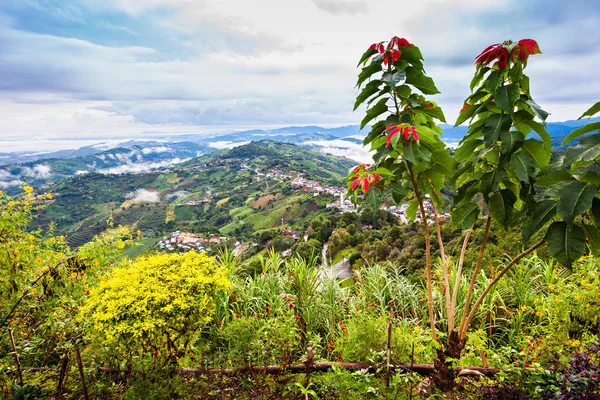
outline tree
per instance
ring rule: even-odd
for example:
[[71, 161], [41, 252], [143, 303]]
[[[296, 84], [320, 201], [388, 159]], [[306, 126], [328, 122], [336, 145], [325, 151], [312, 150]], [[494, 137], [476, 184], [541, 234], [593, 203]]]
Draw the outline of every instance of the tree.
[[[444, 114], [438, 105], [423, 96], [439, 93], [432, 79], [425, 75], [422, 55], [418, 47], [401, 38], [394, 37], [387, 43], [382, 42], [371, 45], [358, 62], [363, 65], [356, 84], [359, 88], [368, 80], [357, 98], [354, 109], [367, 101], [368, 108], [360, 129], [379, 117], [363, 141], [374, 150], [374, 166], [362, 164], [353, 169], [348, 177], [348, 191], [356, 202], [361, 191], [370, 209], [377, 210], [385, 191], [389, 191], [397, 203], [409, 198], [408, 218], [412, 220], [420, 218], [425, 238], [425, 278], [427, 289], [429, 323], [433, 340], [438, 343], [435, 382], [442, 389], [453, 388], [455, 376], [454, 361], [460, 358], [466, 342], [467, 331], [481, 304], [494, 285], [523, 257], [548, 242], [551, 254], [567, 267], [584, 253], [587, 238], [595, 253], [600, 219], [600, 201], [597, 197], [599, 178], [595, 175], [574, 175], [556, 167], [540, 176], [540, 170], [547, 169], [551, 153], [551, 140], [543, 125], [548, 114], [532, 99], [528, 77], [524, 73], [529, 56], [540, 53], [537, 43], [530, 39], [488, 46], [476, 59], [476, 71], [470, 87], [473, 93], [466, 100], [455, 125], [471, 120], [467, 134], [452, 157], [441, 140], [441, 129], [434, 120], [445, 122]], [[522, 229], [524, 246], [535, 236], [539, 239], [506, 264], [482, 291], [476, 288], [477, 278], [481, 270], [492, 221], [505, 229], [518, 226]], [[449, 187], [456, 192], [452, 213], [453, 227], [464, 231], [463, 244], [458, 261], [446, 256], [439, 219], [439, 211], [445, 206], [440, 193]], [[468, 275], [463, 267], [472, 230], [483, 212], [485, 219], [484, 233], [462, 306], [458, 304], [461, 281]], [[436, 235], [443, 269], [441, 287], [445, 320], [437, 321], [434, 312], [434, 284], [432, 276], [432, 235]], [[572, 170], [597, 162], [599, 134], [581, 140], [580, 149], [571, 151]], [[562, 185], [557, 200], [537, 200], [535, 189], [539, 179], [544, 183]], [[597, 125], [573, 132], [569, 139], [598, 129]], [[596, 105], [583, 115], [592, 115], [600, 109]], [[451, 268], [456, 268], [454, 282], [450, 282]], [[534, 131], [542, 140], [528, 135]], [[430, 222], [436, 231], [431, 233]]]

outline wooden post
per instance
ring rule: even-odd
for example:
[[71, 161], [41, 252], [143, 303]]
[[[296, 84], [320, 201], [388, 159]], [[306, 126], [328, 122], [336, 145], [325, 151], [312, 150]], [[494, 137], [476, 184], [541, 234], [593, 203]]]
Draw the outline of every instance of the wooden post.
[[484, 368], [488, 368], [489, 366], [488, 364], [486, 355], [484, 350], [480, 350], [480, 353], [482, 358], [483, 366]]
[[312, 363], [314, 359], [314, 355], [312, 347], [308, 346], [307, 349], [306, 358], [304, 364], [305, 362], [305, 381], [304, 386], [308, 387], [310, 380], [310, 372]]
[[61, 361], [61, 363], [57, 387], [57, 398], [61, 398], [64, 385], [66, 378], [69, 360], [68, 358], [68, 354], [63, 357]]
[[79, 373], [81, 381], [84, 394], [84, 398], [85, 400], [89, 400], [89, 399], [85, 378], [82, 361], [79, 349], [75, 347], [75, 352], [76, 360], [78, 365]]
[[391, 356], [392, 336], [392, 320], [388, 321], [387, 334], [387, 343], [386, 364], [386, 387], [389, 387], [390, 380], [391, 360]]
[[13, 354], [17, 370], [20, 386], [24, 386], [23, 379], [19, 357], [17, 351], [12, 330], [11, 328], [8, 328], [8, 331], [12, 348], [14, 354]]

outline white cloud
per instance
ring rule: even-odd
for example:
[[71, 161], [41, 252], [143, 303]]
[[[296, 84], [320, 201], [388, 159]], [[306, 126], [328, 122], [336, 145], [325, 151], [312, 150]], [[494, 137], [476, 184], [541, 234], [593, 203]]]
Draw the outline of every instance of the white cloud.
[[159, 192], [154, 189], [148, 190], [143, 188], [127, 194], [126, 198], [130, 199], [135, 202], [140, 202], [140, 203], [144, 202], [155, 203], [160, 202], [160, 196]]
[[87, 174], [90, 172], [87, 170], [77, 170], [75, 173], [75, 175], [82, 175]]
[[168, 167], [170, 165], [182, 163], [189, 160], [189, 159], [174, 158], [174, 159], [159, 162], [137, 163], [129, 163], [110, 168], [100, 169], [96, 172], [104, 174], [115, 174], [138, 173], [142, 173], [151, 171], [155, 169]]
[[20, 173], [27, 177], [30, 177], [34, 179], [47, 179], [51, 177], [50, 168], [49, 166], [41, 164], [37, 164], [31, 168], [29, 167], [23, 167]]
[[250, 143], [250, 141], [239, 142], [221, 141], [214, 141], [216, 142], [212, 142], [208, 143], [209, 146], [218, 149], [230, 149]]
[[142, 153], [146, 155], [154, 153], [160, 153], [169, 152], [172, 150], [168, 147], [164, 146], [160, 146], [156, 147], [142, 148]]

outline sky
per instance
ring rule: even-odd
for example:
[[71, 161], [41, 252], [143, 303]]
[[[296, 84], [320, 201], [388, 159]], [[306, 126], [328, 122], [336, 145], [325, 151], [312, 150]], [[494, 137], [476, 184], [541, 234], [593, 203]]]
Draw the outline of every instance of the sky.
[[425, 57], [425, 68], [443, 94], [430, 97], [441, 105], [451, 124], [469, 93], [468, 85], [474, 71], [473, 58], [489, 44], [525, 38], [537, 39], [543, 54], [531, 57], [527, 68], [534, 100], [551, 113], [550, 122], [576, 118], [600, 98], [600, 33], [600, 0], [393, 0], [0, 0], [0, 140], [152, 138], [167, 134], [197, 134], [298, 125], [338, 126], [359, 123], [365, 110], [352, 111], [356, 94], [357, 61], [370, 44], [398, 35], [417, 45]]

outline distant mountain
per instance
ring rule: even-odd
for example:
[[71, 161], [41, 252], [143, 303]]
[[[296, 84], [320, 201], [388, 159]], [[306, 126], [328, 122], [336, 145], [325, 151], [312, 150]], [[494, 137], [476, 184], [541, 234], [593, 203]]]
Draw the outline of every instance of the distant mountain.
[[[11, 164], [0, 166], [0, 189], [16, 191], [17, 187], [25, 183], [37, 186], [58, 181], [67, 177], [79, 174], [94, 172], [113, 174], [130, 172], [139, 173], [166, 167], [220, 149], [236, 147], [247, 143], [266, 139], [286, 143], [297, 144], [326, 153], [347, 157], [358, 162], [369, 162], [371, 159], [367, 149], [362, 147], [362, 138], [367, 134], [369, 127], [361, 131], [358, 124], [334, 128], [325, 128], [317, 126], [288, 127], [270, 130], [251, 130], [215, 136], [188, 135], [157, 141], [129, 141], [121, 144], [116, 148], [107, 150], [102, 144], [82, 147], [77, 150], [66, 150], [44, 154], [0, 153], [0, 163], [12, 160]], [[561, 142], [572, 130], [592, 121], [600, 121], [599, 117], [586, 120], [547, 123], [547, 129], [553, 139], [553, 146], [557, 149], [565, 149]], [[455, 145], [464, 137], [468, 128], [464, 126], [455, 127], [442, 123], [443, 140], [450, 145]], [[186, 141], [177, 142], [178, 138]]]
[[[203, 144], [194, 142], [174, 142], [176, 143], [130, 141], [122, 144], [118, 147], [109, 150], [94, 152], [90, 146], [70, 153], [67, 151], [51, 153], [62, 157], [43, 159], [15, 164], [0, 166], [0, 188], [9, 192], [17, 191], [17, 187], [26, 184], [37, 186], [57, 182], [68, 177], [95, 172], [107, 174], [135, 173], [146, 172], [183, 162], [214, 150], [214, 149]], [[67, 155], [86, 154], [69, 158]]]

